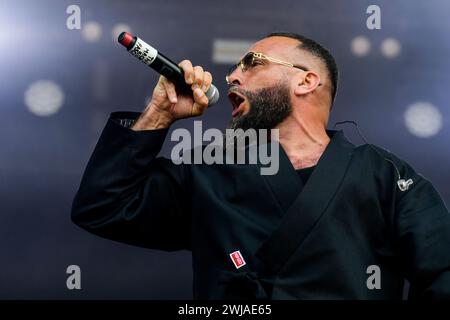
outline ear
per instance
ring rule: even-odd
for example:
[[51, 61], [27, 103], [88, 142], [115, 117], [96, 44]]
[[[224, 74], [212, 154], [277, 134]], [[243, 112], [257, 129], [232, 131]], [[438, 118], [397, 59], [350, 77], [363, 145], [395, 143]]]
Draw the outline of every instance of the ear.
[[313, 92], [319, 85], [321, 81], [320, 77], [316, 72], [312, 71], [304, 71], [306, 72], [301, 72], [295, 77], [295, 81], [294, 94], [297, 95], [304, 95], [308, 93]]

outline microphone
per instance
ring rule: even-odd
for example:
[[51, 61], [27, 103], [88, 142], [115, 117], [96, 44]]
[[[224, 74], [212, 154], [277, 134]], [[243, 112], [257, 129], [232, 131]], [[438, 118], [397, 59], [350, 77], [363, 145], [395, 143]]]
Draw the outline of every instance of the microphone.
[[[151, 46], [138, 37], [134, 36], [127, 32], [122, 32], [118, 38], [118, 42], [127, 48], [128, 52], [165, 77], [175, 85], [179, 93], [192, 96], [192, 91], [189, 85], [185, 83], [183, 70], [175, 63]], [[218, 102], [219, 97], [219, 91], [212, 83], [205, 95], [207, 95], [209, 107]]]

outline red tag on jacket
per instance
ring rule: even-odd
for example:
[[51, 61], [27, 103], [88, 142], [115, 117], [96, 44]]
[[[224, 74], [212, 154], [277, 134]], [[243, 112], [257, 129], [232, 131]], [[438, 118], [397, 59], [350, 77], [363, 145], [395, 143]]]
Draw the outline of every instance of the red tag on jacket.
[[231, 253], [230, 256], [236, 268], [238, 269], [246, 264], [246, 263], [241, 254], [239, 250], [236, 251]]

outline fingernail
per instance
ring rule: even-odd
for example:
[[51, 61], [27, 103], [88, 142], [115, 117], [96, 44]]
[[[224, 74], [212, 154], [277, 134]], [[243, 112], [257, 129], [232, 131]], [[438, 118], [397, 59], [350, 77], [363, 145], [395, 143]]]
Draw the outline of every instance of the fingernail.
[[172, 103], [176, 103], [177, 102], [177, 98], [175, 97], [171, 97], [170, 100]]
[[194, 92], [197, 97], [201, 97], [203, 94], [202, 90], [198, 88], [197, 87], [194, 91]]

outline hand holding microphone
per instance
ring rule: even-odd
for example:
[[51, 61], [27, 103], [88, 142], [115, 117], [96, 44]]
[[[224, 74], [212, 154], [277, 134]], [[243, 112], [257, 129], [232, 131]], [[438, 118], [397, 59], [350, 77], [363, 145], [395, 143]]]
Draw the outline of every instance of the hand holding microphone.
[[130, 53], [162, 75], [154, 89], [151, 101], [133, 127], [132, 130], [148, 130], [162, 128], [167, 128], [174, 121], [178, 119], [201, 115], [208, 106], [216, 103], [219, 97], [218, 90], [211, 84], [212, 80], [211, 74], [199, 66], [193, 66], [189, 60], [183, 60], [178, 66], [173, 62], [160, 53], [155, 49], [140, 39], [122, 31], [118, 39], [121, 44], [125, 46]]

